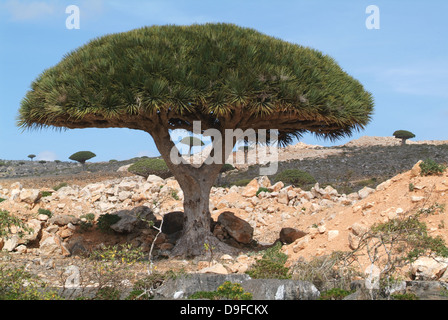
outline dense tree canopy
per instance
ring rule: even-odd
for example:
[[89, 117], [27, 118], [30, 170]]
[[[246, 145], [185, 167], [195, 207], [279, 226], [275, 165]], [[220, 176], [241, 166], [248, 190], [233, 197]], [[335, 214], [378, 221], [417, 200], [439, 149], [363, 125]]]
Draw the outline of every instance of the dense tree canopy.
[[301, 134], [308, 130], [318, 135], [336, 138], [363, 127], [368, 123], [373, 107], [372, 97], [359, 82], [342, 70], [333, 59], [316, 50], [283, 41], [260, 33], [254, 30], [229, 24], [206, 24], [189, 26], [152, 26], [98, 38], [66, 55], [59, 64], [43, 72], [33, 83], [20, 108], [19, 124], [23, 127], [33, 127], [50, 126], [72, 128], [99, 127], [124, 127], [150, 131], [148, 123], [152, 121], [163, 121], [172, 129], [178, 128], [191, 129], [193, 120], [202, 120], [202, 130], [209, 128], [278, 128], [282, 137]]

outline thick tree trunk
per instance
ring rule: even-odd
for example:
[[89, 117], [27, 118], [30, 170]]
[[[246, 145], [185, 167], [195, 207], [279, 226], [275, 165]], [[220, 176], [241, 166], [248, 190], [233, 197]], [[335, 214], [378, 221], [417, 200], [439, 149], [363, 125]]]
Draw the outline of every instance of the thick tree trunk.
[[[214, 251], [224, 253], [231, 253], [235, 250], [223, 243], [212, 234], [211, 225], [212, 218], [209, 209], [209, 201], [211, 185], [210, 181], [215, 181], [216, 175], [195, 183], [188, 183], [186, 187], [185, 182], [180, 184], [184, 193], [184, 221], [182, 234], [172, 251], [172, 256], [182, 256], [189, 257], [205, 255], [208, 253], [205, 248], [205, 244]], [[189, 177], [178, 177], [177, 180], [189, 180]]]
[[[211, 215], [209, 209], [209, 200], [211, 188], [217, 177], [224, 162], [220, 163], [203, 164], [199, 167], [194, 167], [189, 164], [173, 164], [170, 157], [172, 148], [176, 148], [170, 138], [167, 128], [159, 127], [157, 131], [153, 130], [152, 135], [157, 147], [174, 177], [175, 177], [184, 193], [184, 219], [182, 235], [177, 241], [171, 253], [172, 256], [179, 256], [188, 257], [206, 255], [205, 244], [215, 252], [226, 253], [236, 253], [236, 249], [222, 242], [214, 236], [211, 230]], [[225, 159], [226, 155], [222, 157]]]

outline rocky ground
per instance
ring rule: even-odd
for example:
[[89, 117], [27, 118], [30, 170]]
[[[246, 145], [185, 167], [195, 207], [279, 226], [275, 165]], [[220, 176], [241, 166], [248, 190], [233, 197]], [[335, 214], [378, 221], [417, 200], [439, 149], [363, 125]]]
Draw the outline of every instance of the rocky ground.
[[[0, 239], [1, 259], [10, 265], [23, 266], [46, 281], [56, 285], [64, 285], [70, 275], [67, 271], [69, 266], [77, 266], [82, 274], [93, 274], [84, 255], [101, 247], [127, 243], [141, 248], [148, 255], [154, 242], [154, 266], [161, 272], [169, 270], [196, 273], [242, 274], [261, 257], [261, 251], [280, 240], [283, 244], [282, 251], [288, 255], [286, 266], [294, 268], [298, 261], [310, 261], [318, 257], [325, 257], [335, 252], [353, 252], [351, 263], [364, 273], [372, 263], [381, 267], [390, 247], [380, 247], [378, 256], [373, 257], [369, 247], [358, 248], [359, 244], [371, 226], [422, 212], [421, 221], [426, 223], [428, 234], [448, 242], [448, 217], [444, 210], [448, 202], [448, 172], [432, 176], [420, 176], [418, 160], [411, 158], [399, 163], [415, 161], [400, 173], [381, 179], [370, 185], [341, 191], [334, 187], [319, 182], [307, 191], [281, 182], [275, 182], [265, 176], [252, 176], [251, 182], [245, 186], [213, 187], [211, 194], [210, 209], [215, 222], [213, 231], [216, 236], [239, 249], [241, 254], [234, 256], [210, 256], [211, 251], [204, 250], [205, 257], [189, 260], [167, 258], [181, 227], [177, 222], [182, 208], [183, 192], [173, 178], [163, 180], [153, 175], [146, 179], [123, 172], [112, 171], [92, 173], [84, 172], [74, 175], [10, 178], [0, 180], [0, 210], [6, 210], [33, 228], [33, 232], [23, 238], [18, 237], [18, 229], [12, 229], [12, 236]], [[372, 166], [385, 166], [373, 160], [372, 143], [398, 143], [389, 139], [362, 139], [348, 143], [349, 148], [321, 148], [317, 146], [298, 145], [283, 153], [289, 166], [297, 160], [295, 151], [314, 150], [314, 155], [302, 160], [326, 161], [339, 154], [346, 158], [360, 157], [360, 149], [365, 150]], [[448, 282], [448, 259], [439, 257], [425, 257], [402, 269], [402, 277], [406, 280], [426, 280]], [[112, 232], [107, 234], [87, 225], [86, 214], [92, 214], [96, 220], [107, 214], [119, 215], [122, 219], [111, 226]], [[431, 149], [433, 158], [446, 161], [444, 144], [440, 142], [439, 149]], [[147, 263], [136, 266], [132, 271], [136, 280], [146, 273]], [[161, 234], [139, 218], [143, 216], [157, 227], [164, 218], [164, 228]], [[438, 143], [415, 143], [414, 147], [434, 148]], [[399, 148], [403, 160], [412, 145]], [[340, 157], [331, 163], [335, 168], [344, 158]], [[63, 182], [67, 184], [56, 191], [54, 187]], [[347, 157], [351, 147], [357, 151]], [[266, 192], [257, 193], [260, 187], [266, 188]], [[49, 210], [45, 215], [39, 209]], [[358, 163], [357, 167], [363, 167], [365, 163]], [[384, 162], [384, 155], [377, 158]]]

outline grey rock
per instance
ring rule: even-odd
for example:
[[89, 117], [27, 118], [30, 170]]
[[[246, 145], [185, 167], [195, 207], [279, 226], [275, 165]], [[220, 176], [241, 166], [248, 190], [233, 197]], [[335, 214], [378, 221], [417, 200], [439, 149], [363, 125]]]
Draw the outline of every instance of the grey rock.
[[317, 300], [320, 296], [320, 292], [312, 283], [305, 281], [282, 279], [253, 279], [242, 282], [242, 286], [246, 291], [251, 292], [253, 296], [253, 300]]
[[292, 243], [296, 240], [305, 236], [306, 234], [305, 232], [292, 228], [282, 228], [280, 232], [280, 241], [287, 244], [291, 244]]
[[135, 208], [131, 210], [121, 210], [115, 213], [117, 215], [121, 218], [118, 222], [110, 226], [112, 230], [121, 233], [129, 233], [140, 227], [145, 228], [143, 227], [148, 227], [148, 223], [151, 221], [154, 222], [157, 220], [153, 213], [152, 209], [148, 207], [144, 206], [140, 206]]
[[304, 281], [292, 280], [270, 279], [252, 279], [246, 274], [231, 274], [227, 275], [217, 274], [205, 274], [191, 274], [174, 279], [170, 279], [155, 291], [154, 299], [159, 300], [164, 300], [187, 299], [193, 294], [199, 291], [214, 291], [227, 280], [233, 283], [240, 283], [245, 291], [252, 293], [254, 300], [314, 300], [319, 298], [320, 293], [312, 283]]
[[173, 234], [177, 232], [182, 231], [183, 227], [184, 213], [181, 211], [175, 211], [167, 213], [163, 216], [163, 219], [162, 232], [166, 234]]
[[240, 243], [249, 243], [252, 239], [254, 230], [250, 224], [244, 220], [236, 216], [231, 211], [225, 211], [219, 215], [218, 219], [218, 223], [223, 226], [223, 227], [233, 239]]
[[155, 300], [163, 300], [186, 299], [193, 294], [199, 291], [214, 291], [226, 281], [230, 281], [234, 283], [241, 283], [246, 280], [250, 280], [250, 276], [245, 274], [232, 274], [228, 275], [216, 274], [201, 273], [199, 274], [190, 274], [166, 281], [162, 286], [156, 289], [154, 297]]
[[56, 215], [49, 219], [48, 222], [50, 224], [55, 224], [59, 226], [64, 226], [70, 223], [74, 225], [78, 224], [80, 221], [80, 219], [76, 217], [69, 215]]

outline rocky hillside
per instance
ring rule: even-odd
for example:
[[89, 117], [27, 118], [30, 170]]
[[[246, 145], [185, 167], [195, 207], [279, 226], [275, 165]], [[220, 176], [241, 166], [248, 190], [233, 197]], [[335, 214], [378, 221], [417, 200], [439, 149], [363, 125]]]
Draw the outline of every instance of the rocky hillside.
[[[150, 176], [146, 179], [126, 173], [114, 173], [109, 176], [100, 172], [78, 174], [78, 179], [68, 180], [66, 175], [54, 180], [48, 177], [0, 179], [0, 211], [19, 219], [33, 231], [20, 238], [20, 228], [12, 227], [9, 235], [0, 239], [1, 260], [7, 260], [9, 265], [23, 266], [49, 283], [60, 287], [67, 279], [66, 271], [71, 265], [86, 270], [85, 254], [106, 246], [121, 244], [130, 244], [142, 249], [147, 255], [154, 244], [153, 258], [158, 270], [182, 270], [193, 273], [243, 274], [261, 258], [262, 251], [279, 242], [283, 244], [281, 251], [287, 255], [286, 266], [294, 270], [305, 261], [328, 257], [339, 251], [350, 257], [344, 260], [361, 272], [360, 280], [373, 273], [371, 266], [383, 269], [385, 261], [403, 252], [403, 238], [394, 238], [394, 242], [385, 244], [385, 237], [379, 242], [372, 230], [372, 226], [392, 224], [389, 228], [400, 221], [410, 221], [417, 214], [419, 223], [412, 228], [423, 226], [422, 232], [426, 238], [440, 239], [448, 243], [448, 217], [445, 211], [448, 204], [448, 170], [436, 175], [422, 176], [418, 160], [429, 158], [446, 163], [446, 145], [415, 144], [406, 146], [358, 146], [331, 148], [338, 153], [322, 157], [284, 161], [281, 168], [298, 167], [312, 173], [316, 177], [324, 177], [307, 190], [286, 184], [271, 177], [257, 175], [253, 167], [229, 172], [225, 179], [250, 179], [245, 185], [215, 186], [211, 192], [210, 209], [213, 220], [213, 232], [218, 238], [239, 249], [240, 254], [236, 256], [217, 256], [192, 260], [166, 259], [177, 240], [181, 227], [183, 193], [176, 180]], [[448, 257], [428, 255], [400, 269], [402, 280], [426, 280], [448, 283]], [[354, 178], [382, 177], [371, 184], [341, 189], [333, 182], [345, 170], [351, 170]], [[99, 229], [112, 215], [120, 218], [111, 222], [109, 232]], [[161, 233], [148, 225], [148, 220], [157, 228], [163, 219], [164, 223]], [[146, 272], [140, 268], [133, 274], [137, 279]], [[67, 182], [54, 188], [57, 179]], [[305, 148], [321, 152], [327, 148]], [[389, 171], [395, 164], [398, 174]], [[392, 256], [391, 248], [398, 249]]]

